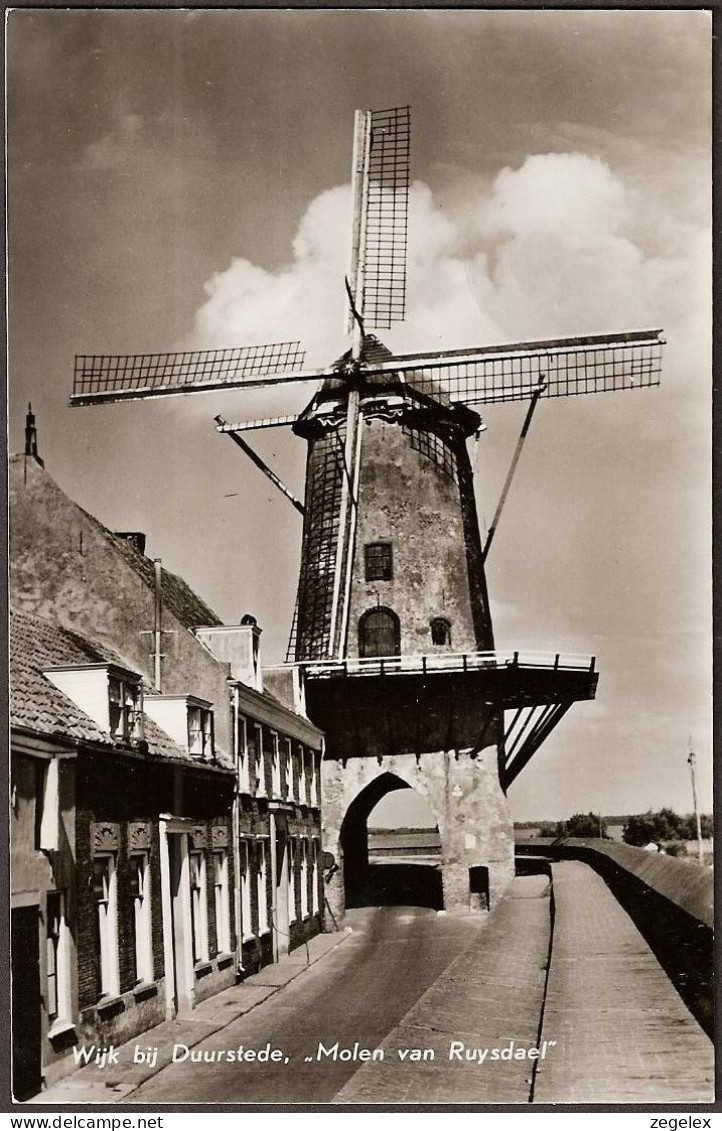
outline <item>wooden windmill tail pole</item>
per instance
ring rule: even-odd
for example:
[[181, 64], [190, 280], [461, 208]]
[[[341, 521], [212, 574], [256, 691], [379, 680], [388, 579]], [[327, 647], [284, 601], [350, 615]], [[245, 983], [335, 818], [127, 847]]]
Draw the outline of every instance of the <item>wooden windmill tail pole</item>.
[[[291, 503], [302, 516], [305, 514], [305, 508], [303, 504], [285, 485], [276, 473], [270, 468], [250, 445], [237, 432], [224, 431], [248, 456], [251, 460]], [[227, 428], [227, 424], [223, 417], [215, 416], [215, 421], [219, 428]]]
[[482, 551], [482, 565], [486, 561], [506, 498], [518, 463], [525, 440], [528, 433], [536, 406], [545, 387], [543, 380], [537, 388], [532, 397], [512, 459], [497, 507], [488, 532], [486, 541]]
[[339, 657], [343, 658], [347, 652], [348, 623], [349, 617], [353, 562], [355, 551], [360, 478], [361, 450], [363, 427], [363, 414], [357, 410], [356, 436], [350, 487], [351, 495], [350, 529], [346, 557], [346, 571], [344, 592], [342, 606], [341, 631], [339, 649]]
[[[355, 508], [358, 472], [360, 427], [359, 392], [353, 373], [348, 379], [348, 395], [343, 458], [346, 471], [342, 478], [328, 647], [329, 656], [342, 658], [345, 653], [345, 640], [347, 629], [348, 600], [355, 529]], [[355, 118], [352, 176], [353, 205], [351, 254], [347, 287], [350, 301], [346, 329], [352, 332], [352, 358], [354, 362], [361, 362], [363, 350], [363, 314], [366, 237], [366, 219], [371, 138], [371, 111], [356, 110]]]

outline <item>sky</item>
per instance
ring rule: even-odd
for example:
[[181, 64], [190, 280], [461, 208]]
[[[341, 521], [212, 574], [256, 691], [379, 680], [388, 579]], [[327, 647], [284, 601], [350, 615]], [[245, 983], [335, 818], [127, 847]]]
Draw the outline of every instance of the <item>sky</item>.
[[[498, 647], [595, 654], [601, 677], [595, 701], [575, 705], [509, 791], [514, 819], [560, 818], [578, 810], [620, 814], [668, 805], [688, 813], [692, 804], [687, 754], [690, 735], [697, 755], [701, 805], [711, 808], [711, 455], [710, 15], [700, 11], [328, 11], [16, 9], [8, 14], [7, 43], [9, 450], [22, 450], [25, 409], [32, 401], [45, 466], [64, 491], [112, 529], [146, 531], [148, 553], [182, 576], [229, 623], [252, 611], [263, 628], [264, 663], [282, 662], [296, 593], [301, 517], [212, 422], [217, 412], [230, 419], [300, 410], [312, 390], [241, 391], [69, 409], [74, 353], [133, 353], [302, 339], [309, 364], [326, 365], [345, 350], [343, 275], [348, 257], [351, 148], [354, 109], [412, 106], [412, 173], [407, 320], [381, 336], [393, 350], [437, 349], [569, 335], [663, 328], [667, 345], [660, 389], [540, 402], [489, 558], [488, 581]], [[526, 408], [507, 404], [482, 411], [487, 429], [472, 452], [481, 529], [490, 523]], [[305, 445], [288, 431], [274, 430], [253, 441], [297, 495], [303, 492]], [[399, 793], [391, 812], [414, 823], [422, 811]]]

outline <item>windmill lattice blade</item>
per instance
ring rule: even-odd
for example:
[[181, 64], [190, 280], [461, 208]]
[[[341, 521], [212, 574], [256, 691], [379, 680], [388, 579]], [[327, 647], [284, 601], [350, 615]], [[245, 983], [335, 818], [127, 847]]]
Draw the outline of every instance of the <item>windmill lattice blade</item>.
[[406, 268], [410, 158], [410, 110], [408, 106], [371, 112], [371, 137], [368, 164], [368, 178], [364, 222], [365, 227], [364, 250], [363, 315], [365, 326], [388, 327], [405, 318]]
[[436, 396], [440, 394], [455, 403], [477, 404], [529, 399], [543, 382], [542, 397], [561, 397], [652, 386], [660, 383], [663, 340], [659, 330], [525, 343], [467, 350], [433, 353], [400, 355], [386, 362], [369, 367], [371, 372], [393, 371], [403, 373], [408, 384], [420, 392]]
[[299, 342], [285, 342], [264, 345], [204, 351], [129, 355], [78, 355], [75, 360], [74, 384], [71, 404], [85, 404], [196, 391], [207, 391], [237, 385], [265, 383], [266, 378], [281, 377], [286, 380], [303, 366], [305, 353]]

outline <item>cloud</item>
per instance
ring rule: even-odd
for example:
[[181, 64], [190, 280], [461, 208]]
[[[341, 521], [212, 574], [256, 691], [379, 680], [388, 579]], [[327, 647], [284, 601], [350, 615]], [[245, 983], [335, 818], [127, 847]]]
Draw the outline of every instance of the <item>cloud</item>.
[[[692, 324], [705, 325], [710, 233], [702, 226], [676, 219], [657, 196], [652, 206], [636, 185], [626, 180], [599, 159], [579, 152], [530, 155], [518, 168], [503, 168], [490, 186], [471, 185], [467, 194], [459, 193], [452, 214], [442, 214], [428, 186], [417, 181], [411, 189], [408, 306], [406, 323], [380, 335], [395, 349], [434, 348], [537, 337], [664, 326], [670, 336], [690, 337]], [[285, 268], [273, 274], [239, 257], [209, 279], [189, 344], [203, 348], [300, 337], [307, 346], [310, 364], [326, 364], [347, 348], [343, 332], [344, 303], [343, 278], [347, 263], [350, 202], [348, 186], [329, 189], [311, 202], [294, 239], [292, 258]], [[668, 237], [652, 249], [649, 233], [656, 223]]]
[[612, 233], [618, 230], [624, 217], [626, 202], [622, 184], [600, 160], [576, 152], [538, 155], [530, 156], [518, 170], [505, 168], [497, 176], [491, 198], [481, 202], [477, 214], [477, 225], [481, 233], [491, 235], [502, 233], [518, 238], [540, 233], [554, 234], [561, 238], [584, 242], [600, 231]]

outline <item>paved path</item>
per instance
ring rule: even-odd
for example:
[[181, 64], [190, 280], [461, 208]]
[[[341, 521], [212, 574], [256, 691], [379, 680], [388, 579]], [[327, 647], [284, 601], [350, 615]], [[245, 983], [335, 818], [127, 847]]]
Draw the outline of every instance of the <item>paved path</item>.
[[[365, 1064], [338, 1093], [336, 1103], [432, 1103], [436, 1102], [529, 1103], [534, 1062], [525, 1055], [537, 1045], [550, 933], [549, 884], [545, 876], [516, 877], [505, 901], [495, 910], [485, 931], [436, 981], [383, 1043], [384, 1061]], [[399, 1049], [433, 1049], [435, 1059], [416, 1062], [399, 1059]], [[466, 1059], [467, 1049], [472, 1056], [479, 1049], [476, 1060]], [[452, 1051], [460, 1053], [464, 1059], [449, 1058]], [[523, 1049], [524, 1059], [514, 1058]], [[495, 1049], [499, 1059], [490, 1059]], [[463, 1051], [451, 1043], [463, 1044]]]
[[[358, 909], [349, 913], [346, 920], [353, 930], [324, 944], [325, 935], [312, 942], [312, 957], [320, 957], [313, 947], [332, 946], [322, 959], [306, 970], [304, 948], [295, 951], [278, 967], [269, 967], [249, 980], [206, 1001], [187, 1018], [168, 1023], [137, 1038], [141, 1047], [160, 1043], [162, 1071], [131, 1065], [134, 1040], [120, 1048], [121, 1065], [110, 1070], [82, 1069], [41, 1096], [44, 1104], [101, 1102], [146, 1103], [250, 1103], [329, 1102], [359, 1066], [358, 1060], [316, 1059], [318, 1044], [353, 1049], [354, 1042], [373, 1050], [449, 963], [476, 938], [487, 920], [481, 916], [444, 916], [425, 908], [386, 907]], [[240, 1048], [260, 1050], [269, 1042], [289, 1058], [288, 1063], [241, 1063], [194, 1061], [170, 1064], [173, 1043], [191, 1044], [196, 1055]]]
[[589, 866], [570, 860], [552, 865], [555, 902], [554, 935], [542, 1036], [557, 1041], [553, 1054], [540, 1063], [534, 1090], [535, 1103], [710, 1102], [713, 1098], [713, 1046], [681, 999], [636, 927], [602, 880]]
[[171, 1065], [129, 1097], [135, 1102], [160, 1103], [177, 1101], [181, 1090], [186, 1102], [329, 1102], [359, 1066], [359, 1062], [317, 1058], [319, 1041], [326, 1047], [353, 1050], [354, 1044], [373, 1050], [442, 971], [476, 936], [483, 921], [478, 917], [439, 916], [429, 909], [389, 907], [351, 911], [345, 920], [354, 928], [349, 940], [273, 998], [201, 1044], [204, 1051], [262, 1047], [269, 1039], [290, 1059], [288, 1064], [187, 1063]]
[[[180, 1042], [192, 1048], [277, 993], [350, 937], [345, 931], [317, 935], [308, 944], [298, 948], [275, 964], [248, 978], [244, 982], [212, 996], [186, 1015], [181, 1015], [142, 1033], [118, 1048], [118, 1064], [100, 1068], [93, 1063], [72, 1073], [33, 1098], [31, 1102], [52, 1106], [67, 1103], [119, 1103], [171, 1062], [174, 1046]], [[157, 1052], [154, 1063], [134, 1063], [134, 1049], [137, 1044], [143, 1051], [153, 1047]]]

